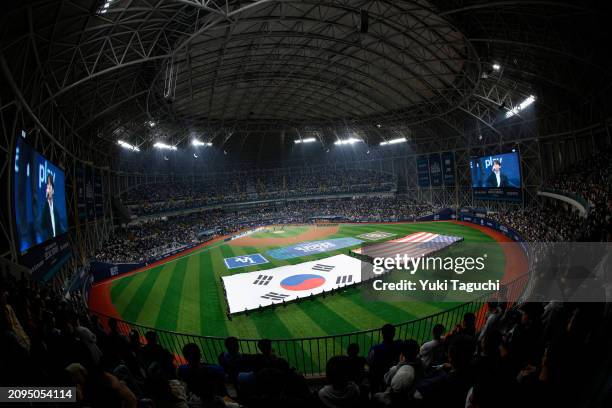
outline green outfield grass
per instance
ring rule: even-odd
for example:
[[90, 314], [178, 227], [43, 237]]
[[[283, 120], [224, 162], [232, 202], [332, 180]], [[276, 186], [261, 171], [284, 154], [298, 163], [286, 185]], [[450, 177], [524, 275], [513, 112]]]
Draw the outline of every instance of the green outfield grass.
[[[332, 296], [320, 297], [246, 315], [236, 315], [230, 322], [226, 316], [226, 307], [220, 282], [220, 276], [265, 269], [319, 259], [340, 253], [347, 253], [347, 249], [282, 261], [265, 256], [270, 260], [269, 264], [230, 270], [226, 268], [222, 259], [243, 254], [264, 253], [270, 249], [288, 245], [260, 247], [236, 247], [222, 242], [212, 244], [198, 251], [143, 272], [114, 280], [110, 291], [113, 304], [124, 320], [142, 325], [156, 328], [200, 335], [221, 336], [233, 335], [242, 338], [294, 338], [337, 334], [379, 327], [385, 323], [399, 323], [434, 313], [449, 308], [453, 304], [438, 302], [373, 302], [363, 298], [362, 293], [365, 289], [359, 287], [349, 288]], [[464, 243], [495, 242], [492, 238], [476, 229], [449, 222], [428, 222], [430, 223], [341, 225], [338, 233], [328, 238], [351, 237], [374, 231], [385, 231], [397, 234], [391, 239], [421, 231], [425, 231], [464, 237]], [[258, 233], [252, 237], [281, 238], [297, 235], [305, 231], [306, 227], [285, 227], [284, 234], [275, 234], [270, 231]], [[505, 261], [501, 248], [498, 254], [492, 254], [498, 266], [493, 273], [492, 279], [501, 278]]]

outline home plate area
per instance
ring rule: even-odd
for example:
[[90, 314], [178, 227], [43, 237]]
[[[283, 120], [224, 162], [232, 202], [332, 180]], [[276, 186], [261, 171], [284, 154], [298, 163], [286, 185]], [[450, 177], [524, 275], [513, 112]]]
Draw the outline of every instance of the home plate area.
[[272, 304], [286, 302], [323, 293], [340, 287], [349, 286], [361, 282], [361, 263], [358, 259], [345, 255], [338, 255], [318, 260], [264, 270], [244, 273], [222, 277], [230, 315], [268, 306]]

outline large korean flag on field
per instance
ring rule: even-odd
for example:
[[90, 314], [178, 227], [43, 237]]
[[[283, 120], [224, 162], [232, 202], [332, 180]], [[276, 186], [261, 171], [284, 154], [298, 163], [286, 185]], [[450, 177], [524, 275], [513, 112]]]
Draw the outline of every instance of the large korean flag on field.
[[361, 282], [361, 263], [358, 259], [345, 255], [337, 255], [331, 257], [295, 265], [289, 265], [260, 271], [237, 274], [223, 277], [223, 281], [230, 313], [236, 313], [255, 309], [277, 303], [286, 302], [331, 290], [339, 287], [352, 285]]

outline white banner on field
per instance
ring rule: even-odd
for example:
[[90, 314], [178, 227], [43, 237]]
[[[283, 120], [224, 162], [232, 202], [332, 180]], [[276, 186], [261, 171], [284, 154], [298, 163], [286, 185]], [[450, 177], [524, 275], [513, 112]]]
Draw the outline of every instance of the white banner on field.
[[340, 287], [352, 285], [361, 282], [361, 260], [345, 255], [337, 255], [315, 261], [252, 272], [238, 274], [222, 277], [225, 288], [230, 313], [236, 313], [255, 309], [276, 303], [280, 303], [319, 294]]

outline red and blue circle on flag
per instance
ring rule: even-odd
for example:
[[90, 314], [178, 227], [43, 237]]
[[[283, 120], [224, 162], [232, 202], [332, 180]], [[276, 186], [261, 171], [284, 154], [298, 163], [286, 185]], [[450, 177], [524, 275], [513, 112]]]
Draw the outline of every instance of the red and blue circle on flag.
[[282, 280], [280, 284], [282, 288], [293, 291], [297, 291], [308, 290], [316, 288], [322, 286], [325, 282], [325, 278], [319, 275], [311, 274], [300, 274], [296, 275], [290, 276]]

